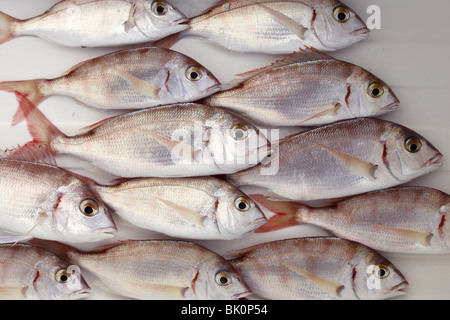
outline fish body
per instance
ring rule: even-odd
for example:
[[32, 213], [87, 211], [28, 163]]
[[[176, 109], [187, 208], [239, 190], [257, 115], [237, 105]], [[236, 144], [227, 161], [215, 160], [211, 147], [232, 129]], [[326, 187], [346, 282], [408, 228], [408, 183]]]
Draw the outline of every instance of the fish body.
[[[18, 97], [25, 96], [32, 104], [37, 105], [50, 95], [64, 95], [74, 98], [84, 104], [102, 109], [141, 109], [154, 106], [193, 101], [202, 98], [220, 90], [220, 82], [208, 70], [192, 59], [180, 53], [167, 49], [152, 47], [125, 50], [112, 53], [83, 62], [75, 66], [64, 75], [54, 79], [40, 79], [24, 81], [4, 82], [0, 83], [0, 89], [15, 93]], [[16, 124], [22, 118], [15, 121]]]
[[229, 239], [240, 238], [264, 224], [267, 220], [256, 204], [244, 193], [226, 182], [212, 177], [197, 177], [193, 178], [146, 178], [128, 180], [113, 186], [96, 186], [95, 191], [108, 206], [118, 215], [127, 221], [139, 227], [156, 231], [172, 236], [177, 237], [196, 239]]
[[113, 237], [113, 234], [117, 229], [106, 207], [89, 187], [84, 182], [67, 172], [55, 166], [35, 162], [0, 159], [0, 183], [2, 194], [0, 201], [1, 212], [0, 217], [0, 228], [15, 235], [0, 238], [0, 242], [14, 242], [34, 237], [43, 239], [77, 243], [98, 241]]
[[259, 124], [269, 126], [315, 126], [352, 118], [378, 116], [396, 109], [400, 102], [387, 84], [369, 72], [357, 66], [314, 51], [309, 50], [292, 55], [265, 68], [244, 74], [248, 79], [230, 90], [218, 92], [204, 99], [204, 104], [223, 107], [239, 114]]
[[187, 20], [185, 16], [174, 7], [162, 1], [136, 0], [131, 1], [121, 0], [65, 0], [57, 3], [42, 15], [25, 20], [18, 20], [0, 12], [0, 43], [22, 36], [36, 36], [51, 42], [70, 47], [95, 47], [114, 46], [136, 44], [161, 39], [171, 34], [184, 30], [189, 27], [184, 24]]
[[227, 260], [213, 252], [196, 244], [183, 241], [161, 240], [151, 240], [147, 241], [128, 241], [112, 245], [105, 249], [89, 252], [78, 251], [70, 248], [64, 248], [63, 253], [71, 263], [77, 263], [83, 269], [97, 277], [102, 286], [117, 294], [137, 299], [213, 299], [218, 300], [237, 299], [250, 293], [243, 280]]
[[291, 53], [296, 51], [300, 48], [312, 47], [322, 51], [332, 51], [349, 46], [366, 38], [369, 30], [355, 12], [338, 1], [332, 0], [302, 0], [290, 1], [278, 0], [274, 1], [260, 0], [230, 0], [220, 2], [218, 6], [190, 20], [190, 29], [184, 32], [182, 36], [197, 36], [205, 38], [231, 50], [248, 52], [281, 53]]
[[439, 168], [442, 164], [438, 161], [443, 155], [422, 136], [407, 128], [389, 121], [370, 118], [360, 118], [333, 123], [286, 137], [272, 153], [270, 158], [265, 159], [257, 166], [228, 176], [229, 181], [239, 187], [246, 185], [264, 188], [277, 195], [289, 199], [303, 201], [340, 198], [391, 187], [405, 183]]
[[198, 104], [183, 104], [150, 108], [128, 113], [108, 119], [85, 129], [84, 133], [70, 137], [63, 134], [37, 109], [29, 103], [21, 103], [28, 108], [22, 110], [27, 116], [28, 127], [36, 142], [40, 143], [51, 153], [58, 155], [66, 155], [85, 160], [102, 171], [121, 177], [131, 178], [140, 177], [176, 177], [203, 176], [233, 172], [256, 165], [260, 161], [270, 152], [270, 143], [258, 129], [249, 123], [221, 109]]
[[78, 266], [69, 265], [53, 254], [44, 250], [28, 245], [18, 244], [14, 246], [6, 245], [0, 245], [0, 300], [47, 300], [80, 299], [89, 295], [90, 289], [81, 274]]
[[241, 256], [230, 261], [235, 268], [239, 271], [254, 294], [266, 298], [276, 300], [375, 300], [391, 298], [406, 293], [402, 290], [408, 286], [407, 281], [398, 269], [385, 258], [370, 248], [344, 239], [329, 237], [291, 239], [271, 242], [247, 249]]
[[330, 231], [336, 236], [350, 240], [369, 246], [374, 249], [386, 252], [431, 254], [436, 253], [448, 253], [450, 249], [450, 230], [447, 222], [447, 215], [450, 210], [450, 195], [435, 189], [423, 187], [405, 187], [375, 191], [339, 202], [334, 205], [325, 207], [311, 207], [299, 203], [278, 201], [272, 201], [263, 196], [257, 195], [255, 199], [264, 206], [278, 213], [274, 216], [261, 228], [257, 232], [265, 232], [297, 224], [308, 223], [320, 226]]

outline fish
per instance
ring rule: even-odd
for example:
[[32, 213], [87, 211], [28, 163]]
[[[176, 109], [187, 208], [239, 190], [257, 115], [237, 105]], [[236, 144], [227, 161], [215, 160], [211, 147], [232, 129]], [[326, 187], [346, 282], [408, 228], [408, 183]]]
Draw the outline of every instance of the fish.
[[450, 252], [450, 229], [446, 222], [450, 209], [450, 196], [446, 193], [439, 190], [427, 187], [419, 187], [413, 186], [379, 190], [352, 197], [332, 205], [321, 207], [312, 207], [302, 203], [283, 201], [274, 201], [264, 195], [250, 195], [256, 202], [275, 213], [266, 224], [255, 231], [259, 233], [267, 232], [305, 223], [313, 224], [324, 228], [338, 237], [357, 242], [382, 252], [429, 254], [440, 254]]
[[55, 242], [49, 242], [36, 244], [56, 254], [61, 258], [80, 266], [83, 272], [89, 272], [94, 278], [97, 286], [112, 293], [129, 298], [145, 300], [151, 299], [182, 300], [231, 300], [243, 298], [251, 293], [240, 275], [225, 258], [206, 248], [188, 241], [170, 240], [126, 240], [118, 243], [114, 243], [88, 251], [82, 251], [70, 246]]
[[0, 44], [22, 36], [35, 36], [56, 44], [69, 47], [111, 47], [144, 43], [161, 39], [167, 36], [188, 29], [188, 19], [177, 9], [164, 1], [132, 0], [64, 0], [57, 3], [41, 15], [29, 19], [19, 20], [0, 11]]
[[14, 246], [6, 245], [0, 245], [0, 300], [72, 300], [85, 298], [90, 295], [90, 288], [83, 277], [80, 268], [75, 265], [69, 265], [53, 254], [42, 249], [30, 245], [22, 244], [18, 244]]
[[218, 239], [227, 240], [240, 238], [263, 225], [268, 220], [253, 200], [240, 190], [226, 182], [214, 177], [194, 177], [192, 178], [151, 178], [119, 179], [119, 183], [112, 185], [96, 185], [92, 188], [109, 208], [126, 221], [137, 227], [156, 231], [170, 236], [188, 239]]
[[250, 186], [261, 188], [270, 193], [291, 200], [307, 201], [336, 199], [397, 186], [434, 171], [443, 165], [439, 161], [443, 155], [425, 138], [412, 130], [394, 122], [375, 118], [358, 118], [337, 122], [300, 132], [286, 137], [273, 144], [271, 155], [254, 167], [226, 176], [226, 179], [237, 187]]
[[[22, 153], [22, 160], [13, 160], [6, 157], [13, 157], [11, 152], [3, 152], [0, 161], [0, 186], [2, 193], [0, 200], [0, 229], [12, 234], [0, 237], [0, 243], [15, 243], [33, 238], [75, 243], [89, 243], [113, 238], [117, 228], [107, 208], [85, 182], [69, 172], [49, 163], [29, 161]], [[41, 158], [38, 153], [43, 153], [43, 150], [35, 148], [35, 154]], [[16, 151], [13, 158], [20, 159], [20, 154]], [[31, 154], [34, 149], [28, 148], [27, 153]]]
[[[173, 104], [198, 100], [220, 90], [221, 84], [211, 72], [194, 60], [181, 53], [167, 49], [152, 47], [145, 47], [118, 51], [85, 61], [76, 65], [60, 77], [53, 79], [41, 79], [7, 82], [0, 82], [0, 90], [15, 93], [20, 103], [25, 97], [36, 106], [48, 97], [54, 95], [63, 95], [71, 97], [83, 104], [102, 109], [141, 109], [153, 106]], [[15, 125], [24, 119], [22, 113], [18, 113], [13, 123]]]
[[308, 237], [274, 241], [239, 250], [240, 257], [228, 260], [242, 275], [253, 294], [267, 299], [280, 300], [376, 300], [387, 299], [406, 294], [405, 290], [409, 284], [401, 272], [393, 264], [380, 254], [370, 248], [354, 242], [335, 237]]
[[162, 40], [160, 46], [170, 46], [185, 37], [201, 37], [232, 51], [277, 54], [286, 54], [310, 47], [323, 51], [333, 51], [350, 46], [366, 38], [370, 31], [360, 17], [350, 8], [339, 1], [333, 0], [296, 0], [292, 1], [280, 0], [230, 0], [226, 1], [218, 1], [216, 6], [197, 16], [190, 19], [189, 24], [190, 28]]
[[297, 126], [316, 126], [353, 118], [364, 117], [375, 117], [396, 110], [400, 102], [390, 87], [376, 76], [360, 67], [344, 61], [337, 60], [326, 54], [314, 50], [308, 49], [293, 54], [266, 67], [241, 74], [245, 80], [228, 90], [218, 92], [206, 98], [201, 102], [213, 106], [219, 106], [252, 120], [255, 124], [272, 127]]
[[19, 107], [26, 116], [29, 132], [34, 139], [21, 148], [26, 150], [27, 145], [37, 145], [53, 156], [63, 155], [87, 162], [92, 170], [125, 178], [156, 177], [176, 177], [205, 176], [235, 172], [255, 165], [271, 152], [270, 142], [260, 130], [248, 122], [232, 114], [220, 109], [194, 103], [178, 104], [144, 109], [127, 113], [103, 120], [80, 131], [80, 133], [72, 136], [67, 136], [48, 120], [43, 113], [25, 98]]

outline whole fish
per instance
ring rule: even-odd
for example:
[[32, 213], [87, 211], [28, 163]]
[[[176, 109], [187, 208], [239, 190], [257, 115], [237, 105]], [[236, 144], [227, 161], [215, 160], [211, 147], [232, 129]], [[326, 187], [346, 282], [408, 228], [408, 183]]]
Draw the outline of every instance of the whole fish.
[[387, 84], [369, 72], [355, 65], [342, 61], [312, 50], [307, 50], [290, 56], [267, 67], [243, 74], [249, 78], [230, 90], [218, 92], [203, 100], [205, 104], [222, 107], [237, 113], [259, 124], [269, 126], [315, 126], [352, 118], [376, 116], [395, 110], [400, 102]]
[[174, 7], [164, 1], [138, 0], [64, 0], [57, 3], [43, 14], [36, 17], [24, 20], [19, 20], [0, 12], [0, 44], [21, 36], [36, 36], [51, 42], [70, 47], [91, 47], [114, 46], [135, 44], [158, 40], [171, 34], [179, 32], [188, 28], [186, 17]]
[[97, 185], [92, 188], [99, 196], [117, 215], [136, 226], [176, 237], [199, 239], [231, 239], [240, 238], [264, 224], [267, 220], [256, 204], [244, 193], [225, 181], [212, 177], [196, 177], [194, 178], [141, 178], [124, 181], [112, 186]]
[[424, 187], [404, 187], [371, 192], [363, 195], [357, 196], [327, 207], [310, 207], [301, 203], [278, 201], [272, 201], [261, 195], [251, 196], [260, 204], [276, 213], [267, 223], [257, 230], [257, 232], [265, 232], [303, 223], [308, 223], [320, 226], [330, 231], [336, 236], [354, 241], [369, 246], [374, 249], [389, 252], [412, 253], [450, 253], [450, 228], [446, 222], [450, 211], [450, 196], [442, 191]]
[[106, 207], [86, 183], [68, 172], [52, 165], [27, 161], [0, 159], [0, 187], [2, 191], [0, 202], [1, 211], [0, 216], [0, 229], [15, 235], [0, 237], [0, 242], [15, 242], [35, 237], [43, 239], [77, 243], [99, 241], [113, 237], [113, 232], [118, 231]]
[[14, 246], [6, 245], [0, 245], [0, 300], [19, 300], [50, 300], [73, 299], [79, 299], [87, 297], [90, 293], [90, 289], [81, 274], [79, 266], [69, 265], [60, 259], [55, 255], [39, 248], [28, 245], [18, 244]]
[[[54, 79], [40, 79], [24, 81], [0, 82], [0, 90], [16, 93], [20, 102], [25, 97], [36, 106], [49, 96], [54, 95], [63, 95], [72, 97], [84, 104], [103, 109], [141, 109], [154, 106], [197, 100], [220, 90], [220, 82], [205, 68], [197, 62], [183, 54], [167, 49], [150, 47], [125, 50], [112, 53], [83, 62], [75, 66], [62, 76]], [[20, 113], [14, 123], [23, 120]]]
[[205, 38], [231, 50], [247, 52], [280, 53], [291, 53], [307, 47], [312, 47], [322, 51], [332, 51], [347, 47], [364, 39], [368, 36], [369, 30], [365, 24], [355, 12], [337, 0], [229, 0], [227, 1], [219, 1], [217, 6], [190, 20], [190, 29], [172, 37], [178, 39], [187, 36], [195, 36]]
[[250, 291], [241, 277], [227, 260], [221, 256], [203, 247], [190, 242], [170, 240], [153, 240], [139, 241], [135, 240], [114, 244], [89, 252], [85, 252], [57, 243], [47, 243], [43, 245], [69, 261], [80, 266], [83, 271], [87, 271], [96, 277], [101, 286], [116, 294], [136, 299], [185, 299], [222, 300], [237, 299], [249, 295]]
[[346, 120], [305, 131], [282, 139], [277, 148], [273, 148], [272, 155], [257, 166], [228, 176], [229, 181], [239, 187], [249, 185], [264, 188], [275, 194], [291, 200], [304, 200], [302, 201], [339, 198], [391, 187], [405, 183], [439, 168], [443, 164], [437, 161], [443, 156], [433, 145], [417, 133], [401, 125], [384, 120], [369, 118]]
[[270, 152], [270, 143], [256, 127], [232, 114], [220, 109], [198, 104], [184, 104], [150, 108], [129, 113], [107, 119], [85, 129], [83, 133], [68, 137], [58, 129], [37, 109], [25, 98], [20, 107], [27, 116], [28, 127], [35, 144], [42, 144], [49, 154], [66, 155], [87, 161], [100, 170], [121, 177], [131, 178], [138, 177], [174, 177], [203, 176], [235, 172], [255, 165]]
[[263, 244], [247, 249], [240, 257], [229, 261], [239, 271], [254, 294], [270, 299], [277, 300], [375, 300], [386, 299], [405, 294], [404, 290], [408, 285], [406, 279], [392, 263], [372, 249], [357, 243], [335, 237], [311, 237], [276, 241]]

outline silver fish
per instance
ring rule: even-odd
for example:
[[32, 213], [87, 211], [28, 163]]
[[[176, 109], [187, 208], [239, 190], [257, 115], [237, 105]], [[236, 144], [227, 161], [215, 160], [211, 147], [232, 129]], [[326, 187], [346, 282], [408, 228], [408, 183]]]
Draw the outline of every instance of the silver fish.
[[197, 177], [193, 178], [146, 178], [127, 180], [113, 186], [104, 186], [100, 185], [92, 187], [102, 200], [120, 217], [138, 227], [152, 230], [176, 237], [196, 239], [231, 239], [240, 238], [264, 224], [267, 220], [256, 204], [246, 195], [241, 191], [222, 180], [212, 177]]
[[388, 252], [433, 254], [434, 253], [450, 253], [450, 226], [446, 223], [450, 209], [450, 195], [435, 189], [423, 187], [403, 187], [371, 192], [363, 195], [353, 197], [331, 206], [314, 208], [300, 203], [279, 201], [273, 201], [262, 195], [255, 195], [251, 197], [265, 207], [277, 214], [270, 218], [269, 222], [257, 230], [257, 232], [267, 232], [294, 225], [305, 223], [317, 225], [331, 231], [334, 235], [366, 245], [376, 250]]
[[408, 282], [399, 270], [385, 258], [370, 248], [344, 239], [329, 237], [315, 237], [283, 240], [266, 243], [245, 250], [241, 257], [231, 260], [232, 265], [239, 271], [254, 294], [267, 298], [277, 300], [318, 300], [376, 300], [392, 298], [407, 293], [403, 290], [408, 286]]
[[[0, 82], [0, 90], [16, 93], [19, 101], [24, 101], [20, 97], [25, 97], [36, 106], [49, 96], [54, 95], [63, 95], [72, 97], [84, 104], [103, 109], [141, 109], [153, 106], [198, 100], [220, 90], [220, 82], [204, 67], [197, 62], [183, 54], [167, 49], [149, 47], [119, 51], [89, 60], [76, 65], [62, 76], [54, 79], [40, 79], [24, 81]], [[13, 122], [14, 125], [22, 120], [20, 113]]]
[[216, 93], [201, 102], [213, 106], [219, 106], [241, 115], [261, 125], [274, 126], [315, 126], [352, 118], [378, 116], [397, 109], [399, 101], [387, 84], [369, 72], [355, 65], [342, 61], [312, 50], [307, 50], [290, 56], [267, 67], [243, 74], [247, 79], [232, 89]]
[[184, 104], [150, 108], [125, 114], [105, 120], [85, 129], [83, 133], [69, 137], [56, 128], [41, 112], [29, 103], [21, 103], [22, 111], [27, 117], [28, 126], [35, 142], [42, 143], [49, 153], [60, 155], [67, 155], [87, 161], [100, 170], [121, 177], [131, 178], [140, 177], [172, 177], [203, 176], [233, 172], [256, 165], [260, 161], [270, 152], [270, 143], [258, 129], [246, 121], [220, 109], [198, 104]]
[[79, 266], [74, 265], [69, 265], [60, 259], [55, 255], [39, 248], [28, 245], [18, 244], [14, 246], [6, 245], [0, 245], [0, 300], [50, 300], [73, 299], [81, 299], [87, 297], [90, 293], [90, 288], [85, 281], [81, 274]]
[[187, 299], [220, 300], [237, 299], [249, 295], [250, 291], [241, 277], [226, 259], [215, 253], [203, 247], [190, 242], [169, 240], [148, 240], [146, 241], [128, 241], [87, 252], [59, 244], [44, 244], [56, 253], [72, 263], [76, 264], [96, 277], [101, 286], [119, 295], [137, 299]]
[[336, 0], [296, 0], [292, 1], [280, 0], [230, 0], [226, 1], [220, 1], [218, 5], [205, 13], [191, 19], [189, 29], [176, 36], [179, 38], [187, 36], [196, 36], [205, 38], [231, 50], [249, 52], [280, 53], [291, 53], [307, 47], [312, 47], [322, 51], [332, 51], [349, 46], [366, 38], [369, 30], [361, 19], [353, 10]]
[[179, 32], [188, 28], [186, 17], [174, 7], [164, 1], [138, 0], [95, 0], [64, 0], [57, 3], [43, 14], [36, 17], [24, 20], [19, 20], [0, 12], [0, 43], [22, 36], [36, 36], [51, 42], [70, 47], [91, 47], [114, 46], [135, 44], [158, 40], [171, 34]]
[[268, 158], [255, 167], [228, 176], [229, 181], [239, 187], [247, 185], [264, 188], [284, 198], [307, 201], [312, 200], [340, 198], [395, 186], [405, 183], [439, 168], [443, 164], [437, 161], [443, 156], [430, 142], [410, 129], [392, 122], [370, 118], [360, 118], [338, 122], [302, 132], [283, 139]]
[[1, 212], [0, 217], [0, 228], [15, 235], [0, 237], [0, 242], [15, 242], [35, 237], [43, 239], [77, 243], [98, 241], [114, 237], [113, 232], [118, 231], [106, 207], [86, 183], [66, 171], [51, 165], [26, 161], [0, 159], [0, 184], [2, 192], [0, 199]]

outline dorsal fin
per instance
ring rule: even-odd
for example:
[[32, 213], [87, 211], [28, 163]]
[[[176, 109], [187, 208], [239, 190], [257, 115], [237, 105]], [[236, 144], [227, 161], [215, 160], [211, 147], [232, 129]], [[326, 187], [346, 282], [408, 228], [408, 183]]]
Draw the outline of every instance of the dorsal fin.
[[24, 146], [20, 146], [13, 148], [4, 150], [0, 150], [0, 159], [16, 160], [20, 161], [37, 162], [57, 166], [55, 158], [52, 152], [48, 151], [44, 145], [38, 143], [32, 142], [27, 142]]
[[244, 77], [244, 81], [254, 77], [269, 70], [276, 68], [293, 64], [297, 64], [314, 61], [329, 60], [337, 60], [329, 55], [319, 51], [313, 48], [309, 48], [304, 49], [300, 49], [300, 51], [295, 52], [264, 67], [252, 70], [236, 75], [240, 77]]

